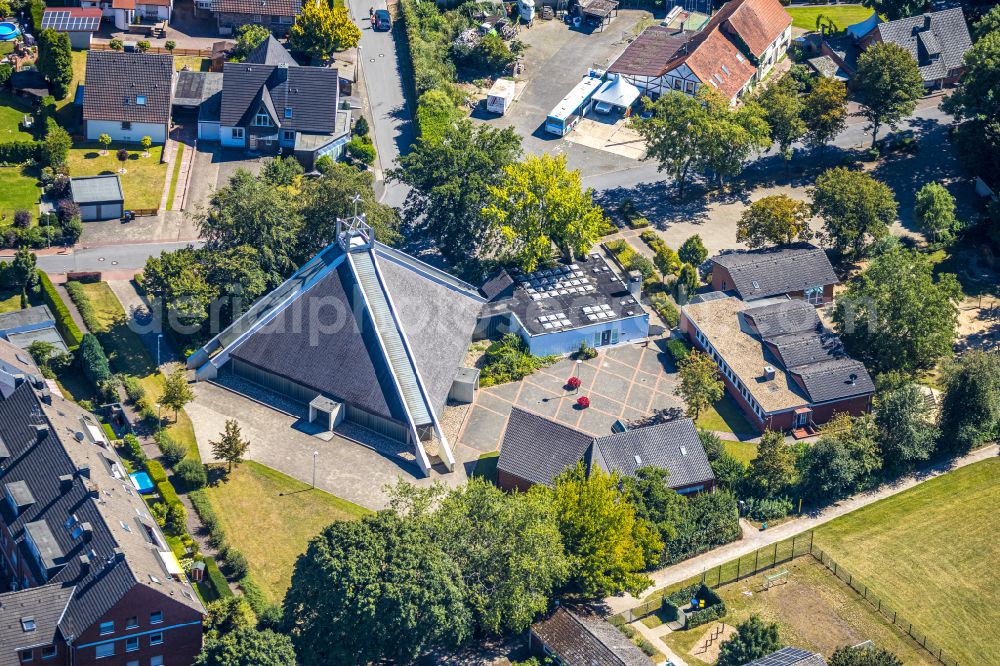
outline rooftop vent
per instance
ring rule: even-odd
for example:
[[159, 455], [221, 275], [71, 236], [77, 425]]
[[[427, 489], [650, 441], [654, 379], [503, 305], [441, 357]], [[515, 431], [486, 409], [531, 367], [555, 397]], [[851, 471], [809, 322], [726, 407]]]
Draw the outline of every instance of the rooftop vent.
[[682, 456], [686, 456], [687, 455], [687, 451], [685, 446], [680, 446], [679, 449], [680, 453]]
[[72, 486], [73, 480], [73, 475], [61, 475], [58, 477], [60, 485], [60, 490], [64, 493], [69, 490]]
[[90, 567], [90, 558], [85, 554], [81, 554], [78, 559], [79, 565], [80, 575], [83, 576], [89, 573]]
[[770, 365], [765, 365], [764, 370], [764, 376], [766, 380], [770, 381], [775, 379], [776, 371], [774, 367]]
[[634, 457], [637, 468], [642, 466], [642, 461], [641, 457], [637, 454]]
[[856, 385], [857, 380], [859, 375], [851, 373], [849, 377], [848, 382], [851, 386]]

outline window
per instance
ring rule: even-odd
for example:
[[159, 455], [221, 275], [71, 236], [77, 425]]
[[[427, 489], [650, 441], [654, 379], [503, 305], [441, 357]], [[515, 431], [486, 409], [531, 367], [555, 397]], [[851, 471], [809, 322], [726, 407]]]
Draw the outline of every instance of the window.
[[244, 139], [244, 128], [238, 127], [234, 127], [232, 130], [232, 138], [240, 140]]
[[101, 644], [96, 646], [96, 657], [99, 658], [114, 656], [115, 653], [114, 642]]
[[33, 650], [25, 650], [20, 652], [20, 659], [22, 663], [27, 663], [33, 661]]
[[673, 83], [673, 88], [676, 90], [681, 90], [683, 85], [683, 84], [682, 80], [674, 78]]
[[127, 629], [135, 628], [139, 626], [138, 618], [136, 615], [131, 617], [127, 618], [125, 625]]
[[114, 621], [101, 622], [99, 631], [100, 635], [105, 635], [109, 634], [114, 633], [115, 629], [115, 625]]
[[292, 24], [293, 22], [293, 17], [289, 16], [281, 16], [279, 22], [279, 23], [284, 24]]
[[295, 130], [283, 130], [283, 141], [289, 143], [294, 142], [295, 138]]
[[132, 660], [127, 662], [126, 666], [139, 666], [140, 664], [139, 660]]
[[132, 123], [130, 122], [121, 122], [121, 129], [124, 130], [131, 130], [132, 128]]
[[287, 119], [291, 119], [293, 116], [293, 109], [287, 106], [284, 110], [284, 117]]
[[126, 639], [125, 647], [125, 651], [128, 652], [137, 651], [139, 648], [139, 637], [130, 637]]
[[254, 124], [257, 126], [270, 126], [271, 122], [270, 117], [266, 111], [261, 110], [256, 113]]
[[254, 15], [254, 23], [261, 24], [262, 22], [262, 15]]
[[163, 636], [162, 632], [158, 632], [150, 635], [150, 645], [157, 645], [163, 643]]
[[57, 655], [57, 651], [55, 645], [49, 645], [47, 646], [43, 646], [41, 652], [43, 659], [49, 659], [53, 658]]
[[150, 622], [153, 624], [163, 623], [163, 615], [162, 611], [154, 611], [156, 612], [151, 612], [150, 617]]
[[151, 658], [150, 662], [150, 666], [163, 666], [163, 657], [158, 655]]
[[141, 96], [136, 96], [136, 104], [142, 106], [146, 104], [147, 98], [146, 96], [140, 95]]
[[695, 92], [695, 86], [694, 82], [687, 82], [686, 85], [686, 90], [687, 94], [689, 94], [693, 95]]

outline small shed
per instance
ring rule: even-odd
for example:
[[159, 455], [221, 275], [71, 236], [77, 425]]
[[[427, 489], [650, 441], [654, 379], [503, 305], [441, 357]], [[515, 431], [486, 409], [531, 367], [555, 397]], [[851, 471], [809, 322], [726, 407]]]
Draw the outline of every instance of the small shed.
[[14, 72], [11, 76], [10, 82], [16, 94], [25, 98], [37, 101], [50, 94], [47, 82], [44, 76], [36, 70], [31, 69]]
[[119, 176], [115, 174], [71, 178], [71, 187], [72, 199], [80, 206], [82, 222], [122, 218], [124, 210], [123, 206], [124, 200], [123, 193]]

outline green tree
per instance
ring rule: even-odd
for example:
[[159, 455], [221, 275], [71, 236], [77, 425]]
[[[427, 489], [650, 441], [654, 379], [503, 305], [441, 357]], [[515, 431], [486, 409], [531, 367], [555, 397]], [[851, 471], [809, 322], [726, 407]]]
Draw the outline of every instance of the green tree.
[[700, 281], [697, 269], [690, 264], [685, 263], [681, 265], [677, 278], [674, 285], [674, 292], [675, 298], [679, 303], [684, 304], [696, 291]]
[[723, 490], [712, 493], [700, 493], [692, 497], [685, 497], [680, 518], [676, 526], [676, 537], [667, 544], [668, 553], [665, 562], [671, 563], [676, 562], [713, 547], [739, 539], [742, 535], [736, 497], [730, 492]]
[[859, 56], [857, 70], [851, 82], [856, 90], [856, 100], [862, 107], [859, 114], [869, 122], [867, 129], [872, 132], [872, 148], [876, 145], [877, 133], [884, 124], [894, 131], [901, 120], [911, 115], [915, 108], [916, 102], [925, 92], [921, 75], [916, 60], [903, 46], [890, 42], [877, 42]]
[[176, 47], [176, 41], [172, 40], [166, 40], [164, 47], [168, 52], [173, 52], [173, 51]]
[[240, 630], [254, 628], [257, 624], [257, 618], [248, 602], [244, 596], [231, 596], [221, 598], [207, 604], [206, 608], [207, 612], [203, 622], [205, 630], [205, 639], [210, 640], [225, 636]]
[[147, 259], [141, 279], [141, 283], [149, 295], [164, 306], [173, 320], [183, 325], [198, 328], [208, 319], [210, 302], [217, 296], [216, 291], [208, 284], [204, 269], [199, 258], [201, 254], [199, 250], [189, 247], [170, 252], [162, 252], [160, 256], [152, 256]]
[[[635, 471], [635, 476], [623, 480], [629, 502], [635, 506], [637, 518], [646, 521], [655, 528], [662, 542], [667, 546], [678, 537], [677, 525], [683, 521], [686, 499], [668, 486], [669, 470], [657, 467], [641, 467]], [[664, 563], [668, 551], [665, 547], [661, 552], [659, 563]]]
[[297, 662], [294, 648], [290, 637], [267, 629], [261, 631], [254, 628], [242, 628], [232, 633], [224, 634], [221, 638], [206, 640], [203, 649], [194, 662], [194, 666], [295, 666]]
[[434, 88], [423, 93], [418, 100], [416, 122], [419, 138], [423, 141], [431, 141], [444, 140], [446, 136], [445, 130], [453, 124], [464, 118], [464, 114], [456, 107], [455, 103], [445, 91]]
[[567, 170], [565, 156], [528, 156], [524, 161], [504, 167], [499, 184], [486, 186], [488, 197], [482, 212], [497, 234], [500, 254], [516, 262], [526, 271], [534, 270], [539, 262], [551, 256], [551, 247], [554, 243], [566, 257], [572, 258], [586, 254], [599, 238], [606, 221], [603, 210], [593, 202], [592, 190], [583, 188], [579, 171]]
[[700, 266], [708, 259], [708, 252], [699, 234], [696, 234], [686, 239], [679, 249], [677, 254], [681, 262], [689, 264], [696, 267]]
[[915, 251], [895, 249], [875, 258], [866, 270], [849, 283], [846, 293], [839, 299], [834, 319], [848, 352], [879, 372], [899, 371], [907, 373], [932, 368], [938, 360], [951, 354], [955, 338], [958, 313], [957, 304], [962, 294], [960, 285], [953, 274], [939, 274], [935, 280], [933, 265], [926, 256]]
[[572, 583], [585, 597], [603, 597], [624, 591], [637, 595], [652, 583], [641, 571], [659, 560], [664, 545], [653, 526], [636, 516], [636, 508], [628, 501], [618, 472], [606, 473], [598, 466], [594, 466], [589, 475], [582, 462], [557, 477], [551, 501], [570, 562]]
[[1000, 433], [1000, 355], [979, 350], [971, 350], [965, 352], [958, 360], [947, 367], [944, 377], [944, 397], [941, 405], [939, 450], [949, 454], [962, 454], [984, 443], [995, 439]]
[[303, 53], [318, 61], [327, 61], [335, 52], [357, 47], [361, 37], [360, 30], [349, 17], [346, 8], [341, 7], [335, 8], [326, 2], [311, 2], [304, 5], [294, 24], [289, 31], [289, 45], [292, 50]]
[[932, 182], [924, 185], [916, 194], [915, 209], [915, 217], [925, 234], [929, 235], [933, 242], [950, 240], [959, 227], [958, 221], [955, 215], [955, 199], [941, 183]]
[[924, 0], [865, 0], [865, 6], [870, 7], [887, 20], [891, 21], [916, 15], [922, 12], [928, 4]]
[[778, 625], [774, 623], [766, 623], [757, 615], [753, 615], [736, 627], [736, 632], [732, 637], [721, 644], [717, 666], [742, 666], [779, 650], [782, 646], [779, 635]]
[[804, 139], [807, 145], [814, 149], [819, 148], [822, 152], [828, 143], [846, 128], [847, 110], [847, 88], [843, 82], [830, 78], [820, 77], [803, 99], [802, 117], [806, 128]]
[[929, 458], [933, 452], [938, 435], [935, 419], [925, 403], [924, 395], [916, 384], [907, 382], [900, 386], [877, 393], [875, 420], [879, 430], [879, 442], [883, 464], [887, 471], [896, 474], [905, 472]]
[[41, 159], [44, 164], [55, 169], [62, 167], [65, 163], [72, 144], [72, 140], [68, 132], [60, 126], [56, 120], [50, 117], [46, 121], [46, 133], [41, 148]]
[[667, 172], [677, 184], [678, 196], [682, 197], [691, 171], [699, 169], [703, 159], [703, 151], [700, 136], [707, 124], [707, 112], [702, 103], [693, 97], [676, 91], [669, 91], [654, 102], [647, 98], [643, 98], [643, 105], [651, 114], [650, 118], [633, 117], [632, 126], [643, 138], [647, 148], [644, 159], [658, 161], [658, 170]]
[[723, 452], [719, 457], [711, 461], [710, 465], [716, 478], [718, 484], [721, 489], [735, 491], [741, 489], [747, 476], [748, 468], [747, 464], [727, 452]]
[[708, 117], [708, 125], [697, 135], [704, 151], [704, 168], [715, 173], [721, 188], [725, 177], [735, 177], [741, 172], [743, 165], [753, 154], [767, 149], [773, 142], [763, 107], [755, 102], [747, 102], [734, 109], [730, 105], [730, 100], [713, 87], [703, 85], [696, 96], [704, 104]]
[[324, 666], [328, 664], [365, 664], [382, 661], [408, 663], [430, 647], [454, 647], [470, 636], [474, 619], [464, 603], [465, 593], [461, 571], [418, 521], [405, 520], [385, 510], [357, 521], [334, 522], [313, 539], [295, 566], [290, 587], [284, 599], [285, 624], [291, 628], [291, 636], [302, 666]]
[[108, 149], [112, 143], [112, 139], [109, 134], [103, 133], [98, 137], [98, 141], [102, 147], [102, 155], [106, 155]]
[[790, 244], [797, 240], [808, 241], [814, 236], [809, 226], [810, 210], [805, 202], [798, 201], [784, 194], [766, 196], [753, 202], [743, 212], [737, 226], [737, 241], [745, 244], [751, 248], [760, 248], [775, 245]]
[[793, 156], [792, 144], [803, 138], [808, 128], [803, 118], [805, 105], [799, 94], [797, 82], [790, 74], [786, 74], [775, 83], [767, 87], [757, 100], [763, 109], [772, 136], [785, 160], [787, 174], [788, 165]]
[[214, 457], [228, 463], [228, 472], [231, 472], [234, 464], [242, 463], [250, 445], [250, 441], [242, 439], [242, 433], [238, 423], [235, 419], [227, 419], [219, 441], [210, 441]]
[[788, 486], [792, 484], [795, 468], [795, 455], [793, 450], [785, 443], [784, 436], [780, 431], [765, 430], [760, 439], [755, 457], [750, 462], [750, 474], [755, 483], [759, 485], [765, 496], [770, 497], [776, 497], [782, 494]]
[[149, 135], [144, 135], [141, 139], [140, 144], [143, 149], [144, 155], [148, 156], [148, 152], [152, 145], [152, 139]]
[[194, 399], [194, 394], [188, 383], [187, 373], [183, 367], [179, 367], [167, 376], [164, 383], [164, 391], [158, 402], [174, 411], [176, 420], [180, 411], [183, 407]]
[[724, 394], [724, 385], [717, 367], [708, 355], [698, 351], [692, 351], [684, 362], [680, 365], [679, 372], [680, 383], [675, 391], [676, 395], [681, 396], [687, 405], [687, 415], [696, 420], [703, 411], [722, 398]]
[[903, 662], [893, 653], [884, 648], [872, 647], [861, 647], [843, 646], [836, 649], [828, 661], [828, 666], [903, 666]]
[[51, 86], [53, 96], [58, 100], [62, 100], [67, 96], [73, 77], [72, 50], [68, 33], [58, 32], [50, 28], [37, 32], [38, 56], [35, 64], [39, 72], [47, 78]]
[[16, 253], [9, 269], [10, 283], [13, 287], [20, 289], [20, 305], [22, 309], [28, 308], [28, 292], [36, 290], [39, 280], [36, 264], [37, 262], [36, 255], [26, 248], [21, 247]]
[[266, 40], [271, 34], [270, 30], [264, 26], [259, 24], [250, 23], [239, 27], [236, 32], [237, 36], [236, 47], [233, 52], [234, 58], [238, 61], [245, 61], [250, 52]]
[[488, 204], [488, 187], [501, 185], [505, 169], [513, 165], [521, 153], [521, 139], [512, 128], [496, 129], [486, 126], [475, 126], [465, 119], [443, 126], [433, 137], [423, 133], [411, 151], [399, 158], [399, 168], [390, 172], [390, 177], [411, 186], [405, 213], [408, 224], [435, 240], [443, 255], [454, 263], [470, 258], [487, 240], [489, 225], [482, 211]]
[[261, 171], [261, 178], [272, 185], [289, 187], [295, 185], [303, 174], [304, 170], [300, 162], [294, 156], [281, 157], [279, 156], [265, 161]]
[[853, 171], [843, 167], [836, 167], [825, 171], [816, 179], [815, 186], [810, 190], [813, 214], [823, 217], [826, 240], [840, 253], [853, 258], [864, 257], [873, 242], [887, 236], [889, 227], [896, 218], [897, 206], [892, 190], [886, 185], [865, 172]]
[[497, 72], [502, 70], [514, 60], [516, 56], [501, 36], [494, 31], [483, 36], [477, 45], [471, 49], [470, 58], [472, 67], [480, 71], [491, 72]]
[[878, 429], [871, 414], [854, 419], [845, 414], [839, 414], [825, 425], [820, 438], [813, 446], [806, 447], [799, 461], [800, 482], [806, 497], [819, 504], [825, 504], [871, 485], [882, 464], [878, 438]]

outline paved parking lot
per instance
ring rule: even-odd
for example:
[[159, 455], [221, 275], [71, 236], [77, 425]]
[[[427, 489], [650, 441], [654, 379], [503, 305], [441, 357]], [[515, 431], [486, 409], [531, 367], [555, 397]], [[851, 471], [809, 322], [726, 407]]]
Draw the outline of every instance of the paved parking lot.
[[[674, 369], [660, 345], [663, 340], [621, 346], [602, 352], [594, 359], [580, 363], [567, 359], [535, 373], [524, 380], [479, 390], [458, 438], [461, 449], [470, 448], [483, 453], [498, 450], [510, 411], [513, 406], [537, 413], [596, 436], [610, 434], [612, 424], [617, 420], [629, 421], [649, 415], [658, 410], [683, 407], [683, 401], [673, 394], [678, 381]], [[583, 381], [579, 391], [567, 390], [566, 381], [575, 374]], [[575, 402], [580, 395], [589, 397], [592, 405], [586, 409], [578, 409]]]

